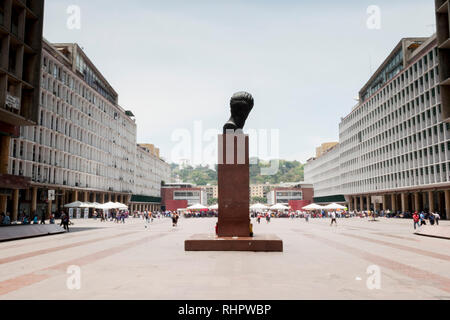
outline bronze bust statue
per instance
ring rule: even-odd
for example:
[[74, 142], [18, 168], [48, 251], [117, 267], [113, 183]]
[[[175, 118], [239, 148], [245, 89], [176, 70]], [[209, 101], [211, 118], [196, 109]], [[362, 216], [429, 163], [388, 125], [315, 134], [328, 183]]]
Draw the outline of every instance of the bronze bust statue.
[[231, 117], [229, 121], [225, 124], [224, 129], [224, 134], [230, 133], [234, 133], [238, 130], [242, 130], [249, 115], [254, 106], [254, 100], [251, 94], [246, 92], [238, 92], [232, 96], [230, 104], [231, 108]]

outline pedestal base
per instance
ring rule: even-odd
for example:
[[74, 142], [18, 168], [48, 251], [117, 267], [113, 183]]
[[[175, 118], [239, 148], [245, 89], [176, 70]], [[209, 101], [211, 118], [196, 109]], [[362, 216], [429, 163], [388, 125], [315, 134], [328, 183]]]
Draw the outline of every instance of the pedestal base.
[[247, 237], [225, 238], [212, 235], [193, 235], [190, 239], [185, 241], [185, 251], [233, 251], [256, 252], [283, 252], [283, 241], [275, 235], [257, 235], [254, 237]]
[[420, 236], [431, 237], [450, 240], [450, 226], [423, 226], [419, 228], [419, 229], [415, 234]]
[[63, 228], [58, 225], [46, 224], [48, 225], [14, 225], [4, 226], [0, 227], [0, 242], [12, 241], [45, 236], [49, 236], [63, 233], [67, 232]]

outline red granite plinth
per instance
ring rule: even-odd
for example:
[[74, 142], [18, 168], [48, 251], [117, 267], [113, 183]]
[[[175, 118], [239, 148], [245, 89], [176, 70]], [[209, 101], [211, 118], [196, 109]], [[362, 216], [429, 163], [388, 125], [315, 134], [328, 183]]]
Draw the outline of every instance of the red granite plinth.
[[225, 135], [219, 135], [218, 148], [219, 152], [218, 159], [218, 190], [219, 206], [218, 235], [221, 237], [250, 237], [250, 216], [249, 209], [250, 205], [249, 194], [250, 169], [249, 165], [249, 139], [248, 135], [240, 134], [229, 134]]
[[212, 235], [193, 235], [190, 239], [185, 241], [185, 251], [231, 251], [254, 252], [283, 252], [283, 243], [281, 239], [274, 235], [261, 235], [253, 237], [220, 237]]
[[217, 228], [218, 235], [197, 235], [185, 241], [185, 251], [239, 251], [262, 252], [283, 252], [283, 243], [281, 239], [273, 235], [258, 235], [251, 237], [251, 225], [249, 208], [250, 204], [249, 194], [250, 184], [249, 135], [239, 134], [231, 134], [219, 135], [218, 146], [218, 180], [219, 214]]

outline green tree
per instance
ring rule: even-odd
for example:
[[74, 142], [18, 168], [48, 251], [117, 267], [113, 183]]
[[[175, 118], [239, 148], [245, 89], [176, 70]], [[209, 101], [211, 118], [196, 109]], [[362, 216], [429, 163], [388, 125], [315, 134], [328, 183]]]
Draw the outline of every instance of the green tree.
[[212, 198], [208, 199], [208, 205], [211, 206], [217, 204], [218, 204], [218, 199], [216, 198]]
[[263, 204], [267, 204], [268, 200], [267, 202], [267, 198], [263, 197], [253, 197], [251, 201], [253, 205], [254, 204], [259, 203]]

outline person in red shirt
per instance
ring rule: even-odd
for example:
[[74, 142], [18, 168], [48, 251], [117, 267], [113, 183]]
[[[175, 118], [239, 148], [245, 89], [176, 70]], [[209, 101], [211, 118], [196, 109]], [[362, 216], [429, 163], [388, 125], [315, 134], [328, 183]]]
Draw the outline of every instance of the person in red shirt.
[[416, 230], [418, 225], [420, 228], [420, 215], [419, 217], [418, 212], [415, 212], [413, 216], [414, 226], [415, 231]]

